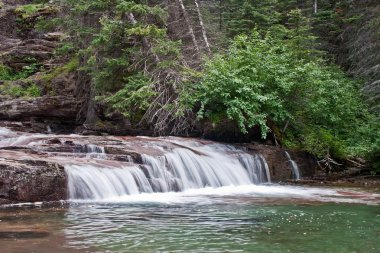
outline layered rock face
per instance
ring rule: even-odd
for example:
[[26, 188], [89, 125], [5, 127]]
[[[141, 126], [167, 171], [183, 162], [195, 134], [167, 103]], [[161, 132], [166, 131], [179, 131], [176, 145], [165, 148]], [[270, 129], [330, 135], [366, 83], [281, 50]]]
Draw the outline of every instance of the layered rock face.
[[38, 5], [34, 5], [36, 9], [32, 12], [24, 10], [23, 7], [26, 3], [31, 5], [32, 1], [3, 1], [3, 5], [0, 11], [0, 22], [1, 26], [0, 31], [0, 47], [1, 63], [12, 68], [14, 71], [21, 71], [23, 67], [27, 66], [34, 61], [47, 66], [60, 39], [61, 38], [54, 33], [40, 33], [33, 28], [37, 21], [55, 14], [55, 10], [51, 8]]
[[[75, 127], [78, 113], [80, 110], [81, 100], [74, 95], [75, 81], [71, 73], [62, 67], [68, 59], [54, 55], [54, 51], [65, 36], [58, 32], [41, 32], [34, 27], [39, 21], [56, 15], [57, 10], [50, 6], [32, 3], [33, 1], [3, 1], [0, 10], [0, 120], [9, 120], [29, 122], [29, 126], [36, 126], [35, 121], [39, 126], [34, 131], [40, 131], [41, 125], [44, 124], [43, 128], [54, 125], [60, 125], [60, 129], [71, 125], [71, 132]], [[35, 90], [28, 91], [31, 87]]]
[[42, 97], [25, 99], [19, 99], [7, 100], [0, 102], [0, 119], [11, 120], [20, 120], [34, 118], [38, 118], [67, 120], [69, 121], [75, 119], [77, 113], [79, 108], [78, 102], [74, 97], [70, 96], [46, 96]]

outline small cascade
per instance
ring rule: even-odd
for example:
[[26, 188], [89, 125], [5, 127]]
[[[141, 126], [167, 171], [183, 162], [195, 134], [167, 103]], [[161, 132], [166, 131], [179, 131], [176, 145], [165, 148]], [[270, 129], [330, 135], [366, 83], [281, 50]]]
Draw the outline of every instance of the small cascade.
[[[144, 193], [180, 191], [210, 187], [235, 186], [265, 183], [270, 182], [270, 175], [267, 163], [263, 157], [259, 155], [251, 155], [235, 148], [221, 144], [193, 146], [185, 146], [181, 142], [181, 147], [172, 149], [163, 155], [157, 156], [142, 154], [142, 165], [132, 164], [128, 166], [124, 163], [117, 164], [114, 160], [112, 164], [100, 163], [94, 162], [90, 164], [78, 165], [66, 165], [65, 169], [68, 176], [68, 186], [70, 198], [75, 199], [100, 199]], [[93, 151], [100, 151], [95, 146]]]
[[289, 162], [291, 166], [292, 171], [293, 179], [298, 180], [300, 179], [300, 173], [297, 163], [293, 160], [291, 158], [290, 154], [286, 151], [285, 150], [285, 154], [288, 159]]
[[47, 125], [47, 132], [48, 134], [52, 134], [52, 130], [50, 126], [51, 125]]
[[256, 184], [263, 182], [271, 182], [270, 176], [269, 167], [265, 159], [262, 155], [253, 155], [245, 154], [239, 156], [239, 160], [244, 167], [248, 172], [249, 175], [252, 182]]
[[85, 146], [87, 154], [88, 153], [96, 153], [103, 154], [105, 153], [105, 149], [104, 147], [96, 146], [98, 145], [89, 144]]
[[87, 144], [83, 146], [82, 149], [83, 152], [86, 153], [86, 157], [89, 158], [106, 159], [107, 156], [106, 155], [105, 148], [103, 147], [91, 144]]
[[136, 167], [123, 167], [119, 168], [110, 166], [103, 166], [87, 164], [85, 165], [67, 165], [65, 168], [68, 178], [68, 183], [69, 197], [72, 199], [102, 199], [116, 197], [126, 195], [138, 194], [142, 192], [153, 192], [149, 182], [140, 168]]

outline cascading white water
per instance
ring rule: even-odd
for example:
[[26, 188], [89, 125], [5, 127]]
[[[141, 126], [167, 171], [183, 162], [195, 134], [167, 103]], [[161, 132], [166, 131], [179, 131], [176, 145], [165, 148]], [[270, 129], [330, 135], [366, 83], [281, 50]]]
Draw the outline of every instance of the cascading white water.
[[286, 150], [285, 153], [291, 166], [292, 171], [293, 179], [298, 180], [300, 179], [300, 173], [297, 163], [293, 160], [292, 160], [290, 155]]
[[85, 146], [87, 151], [87, 153], [94, 153], [105, 154], [105, 149], [104, 147], [96, 146], [98, 145], [89, 144]]
[[104, 159], [106, 158], [105, 149], [104, 147], [99, 146], [91, 144], [88, 144], [84, 146], [84, 150], [87, 154], [87, 157], [90, 158], [95, 158]]
[[240, 162], [241, 162], [248, 172], [250, 177], [251, 181], [257, 184], [261, 182], [271, 182], [269, 168], [265, 158], [260, 155], [254, 155], [252, 156], [248, 154], [244, 154], [239, 157]]
[[123, 167], [119, 168], [110, 166], [105, 166], [101, 167], [98, 165], [87, 164], [85, 165], [68, 165], [65, 167], [68, 177], [68, 181], [69, 197], [72, 199], [102, 199], [115, 197], [125, 195], [137, 194], [141, 192], [153, 192], [149, 182], [139, 167]]
[[192, 143], [191, 147], [185, 146], [181, 143], [181, 148], [175, 148], [160, 156], [142, 155], [142, 165], [136, 165], [126, 166], [120, 162], [120, 166], [116, 163], [104, 165], [101, 163], [96, 163], [80, 165], [68, 165], [65, 167], [68, 178], [68, 186], [69, 194], [71, 199], [104, 199], [133, 194], [157, 192], [182, 191], [207, 187], [213, 187], [232, 186], [256, 184], [270, 182], [270, 175], [267, 163], [263, 157], [259, 155], [252, 155], [236, 149], [230, 146], [222, 145], [209, 145], [197, 146]]

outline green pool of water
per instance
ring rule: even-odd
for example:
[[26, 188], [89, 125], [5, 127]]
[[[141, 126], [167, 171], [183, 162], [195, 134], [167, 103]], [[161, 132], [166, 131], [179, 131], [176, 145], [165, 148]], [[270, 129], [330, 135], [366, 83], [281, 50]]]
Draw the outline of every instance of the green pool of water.
[[353, 252], [380, 253], [380, 209], [378, 204], [321, 202], [308, 199], [253, 197], [249, 194], [229, 196], [208, 196], [199, 201], [195, 198], [186, 202], [123, 202], [81, 203], [73, 204], [68, 208], [45, 209], [41, 208], [26, 209], [22, 208], [0, 210], [0, 252], [129, 252], [282, 252], [335, 252], [348, 253]]

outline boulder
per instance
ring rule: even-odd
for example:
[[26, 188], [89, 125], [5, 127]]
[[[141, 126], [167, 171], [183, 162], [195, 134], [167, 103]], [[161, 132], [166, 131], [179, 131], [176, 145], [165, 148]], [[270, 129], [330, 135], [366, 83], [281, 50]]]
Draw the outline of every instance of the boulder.
[[2, 159], [0, 162], [0, 198], [16, 201], [26, 202], [47, 201], [57, 201], [62, 199], [66, 199], [66, 179], [63, 167], [55, 163], [50, 163], [45, 161], [27, 160], [18, 160]]

